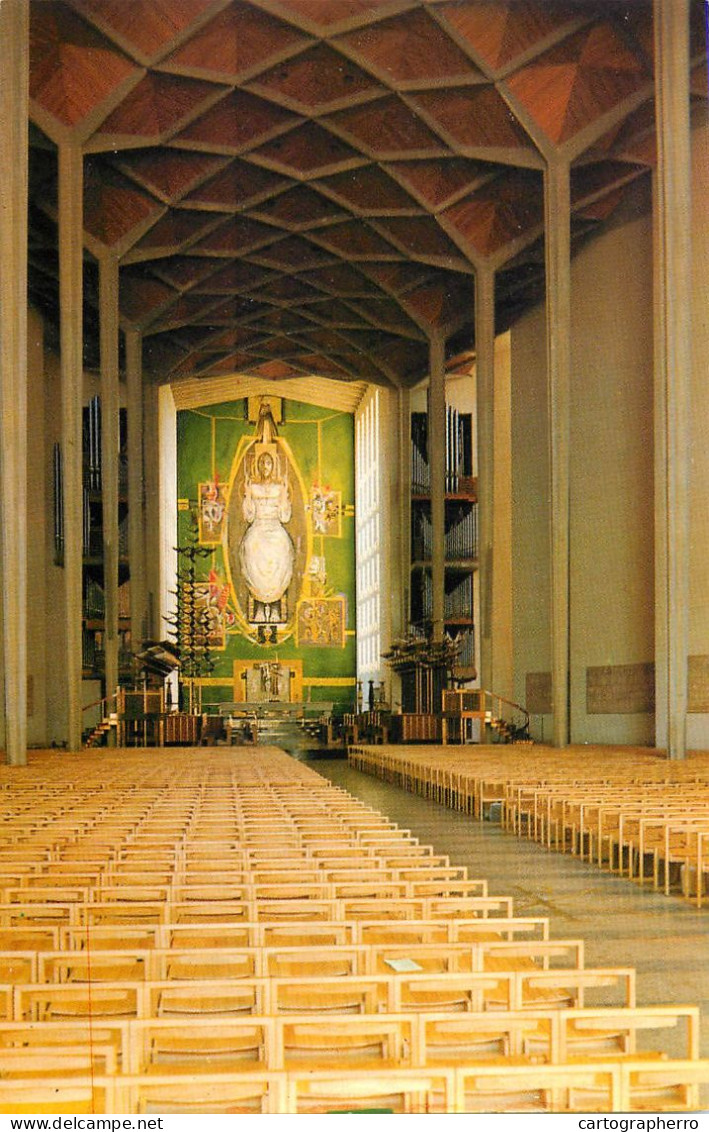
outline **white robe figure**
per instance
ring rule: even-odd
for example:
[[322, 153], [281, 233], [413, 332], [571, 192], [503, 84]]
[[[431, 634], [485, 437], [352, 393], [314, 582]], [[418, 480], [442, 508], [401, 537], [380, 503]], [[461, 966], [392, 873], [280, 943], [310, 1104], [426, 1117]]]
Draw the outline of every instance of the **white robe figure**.
[[276, 479], [274, 459], [269, 452], [262, 452], [255, 463], [259, 479], [252, 479], [246, 474], [244, 491], [243, 514], [248, 526], [239, 547], [239, 559], [242, 572], [250, 592], [257, 603], [256, 620], [269, 622], [280, 619], [280, 610], [275, 611], [271, 608], [281, 601], [292, 579], [295, 555], [293, 543], [284, 525], [291, 520], [292, 508], [287, 482]]

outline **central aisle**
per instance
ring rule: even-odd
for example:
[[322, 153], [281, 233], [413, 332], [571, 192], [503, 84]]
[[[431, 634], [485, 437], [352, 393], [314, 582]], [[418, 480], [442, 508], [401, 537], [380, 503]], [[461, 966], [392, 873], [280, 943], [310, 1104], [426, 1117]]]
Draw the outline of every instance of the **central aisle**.
[[520, 841], [493, 822], [482, 822], [358, 772], [341, 759], [309, 759], [309, 766], [368, 805], [380, 811], [457, 864], [466, 865], [471, 875], [487, 878], [490, 893], [512, 895], [517, 916], [548, 915], [552, 937], [584, 937], [588, 966], [628, 965], [638, 969], [638, 1003], [699, 1004], [702, 1013], [701, 1056], [709, 1056], [709, 916], [676, 897], [666, 897], [604, 872], [575, 858], [550, 852], [530, 841]]

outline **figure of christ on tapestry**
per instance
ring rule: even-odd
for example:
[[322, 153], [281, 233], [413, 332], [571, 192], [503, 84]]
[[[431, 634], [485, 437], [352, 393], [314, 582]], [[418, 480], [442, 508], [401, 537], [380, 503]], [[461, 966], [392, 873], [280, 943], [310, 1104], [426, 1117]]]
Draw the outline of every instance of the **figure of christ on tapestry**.
[[275, 427], [271, 420], [259, 421], [259, 437], [248, 445], [237, 465], [230, 494], [226, 545], [231, 577], [243, 631], [248, 638], [260, 644], [276, 644], [292, 634], [294, 612], [301, 592], [308, 547], [303, 492], [288, 445], [275, 434]]
[[253, 479], [247, 461], [244, 480], [243, 516], [248, 525], [239, 546], [239, 564], [251, 596], [249, 622], [259, 624], [283, 623], [286, 619], [282, 606], [293, 575], [295, 548], [287, 527], [293, 515], [287, 473], [281, 473], [277, 451], [265, 447], [253, 457], [252, 469]]

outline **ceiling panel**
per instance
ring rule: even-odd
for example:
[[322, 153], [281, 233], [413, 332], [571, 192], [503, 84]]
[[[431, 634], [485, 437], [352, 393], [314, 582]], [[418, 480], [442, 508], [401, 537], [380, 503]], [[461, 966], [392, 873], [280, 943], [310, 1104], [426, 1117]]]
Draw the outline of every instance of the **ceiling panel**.
[[[502, 330], [544, 292], [543, 174], [544, 163], [573, 143], [573, 236], [599, 232], [639, 177], [645, 177], [655, 162], [651, 0], [288, 0], [31, 0], [30, 294], [51, 322], [57, 322], [56, 147], [72, 142], [85, 150], [84, 224], [89, 255], [109, 250], [120, 257], [122, 319], [145, 334], [148, 375], [161, 382], [200, 374], [195, 387], [227, 380], [230, 366], [259, 381], [300, 383], [304, 376], [406, 387], [426, 374], [429, 335], [441, 332], [455, 350], [474, 347], [474, 270], [489, 261], [497, 268], [497, 326]], [[706, 68], [702, 53], [702, 4], [692, 0], [693, 99], [706, 102]], [[95, 316], [87, 318], [87, 357], [96, 359]]]

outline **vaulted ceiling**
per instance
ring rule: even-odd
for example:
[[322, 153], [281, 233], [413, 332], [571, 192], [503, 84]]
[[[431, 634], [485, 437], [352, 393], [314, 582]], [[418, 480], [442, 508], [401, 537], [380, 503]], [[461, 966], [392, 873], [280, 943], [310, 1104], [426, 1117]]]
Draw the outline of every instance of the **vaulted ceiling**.
[[[144, 334], [146, 364], [159, 380], [250, 375], [265, 381], [309, 375], [408, 386], [426, 374], [430, 332], [442, 332], [453, 352], [473, 347], [474, 272], [482, 263], [495, 266], [498, 328], [506, 327], [543, 292], [543, 172], [548, 158], [562, 154], [572, 162], [572, 240], [588, 239], [612, 217], [627, 194], [655, 162], [652, 7], [649, 0], [36, 0], [31, 9], [30, 297], [57, 323], [57, 146], [71, 142], [83, 147], [87, 361], [95, 359], [97, 316], [95, 258], [108, 252], [119, 258], [121, 320]], [[693, 98], [706, 101], [707, 82], [702, 3], [695, 4], [691, 36]]]

